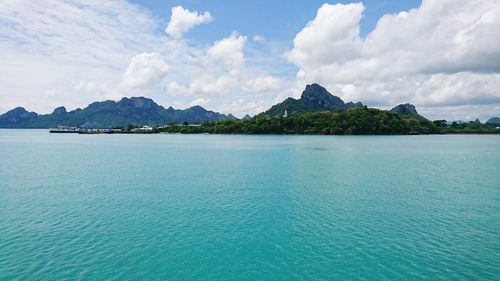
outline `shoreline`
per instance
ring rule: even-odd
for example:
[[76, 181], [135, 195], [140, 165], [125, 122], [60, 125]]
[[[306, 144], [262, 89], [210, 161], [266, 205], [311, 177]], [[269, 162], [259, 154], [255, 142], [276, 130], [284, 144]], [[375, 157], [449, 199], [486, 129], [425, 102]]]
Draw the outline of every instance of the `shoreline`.
[[41, 130], [48, 131], [49, 134], [61, 134], [65, 135], [69, 134], [88, 135], [155, 135], [159, 134], [176, 135], [229, 135], [252, 136], [324, 136], [416, 136], [439, 135], [500, 135], [500, 130], [497, 132], [463, 132], [459, 133], [455, 132], [449, 133], [443, 132], [439, 133], [417, 134], [317, 134], [275, 133], [265, 134], [267, 133], [220, 133], [198, 132], [173, 132], [157, 131], [153, 130], [149, 131], [104, 131], [110, 129], [94, 129], [98, 131], [70, 131], [53, 131], [49, 128], [0, 128], [0, 130]]

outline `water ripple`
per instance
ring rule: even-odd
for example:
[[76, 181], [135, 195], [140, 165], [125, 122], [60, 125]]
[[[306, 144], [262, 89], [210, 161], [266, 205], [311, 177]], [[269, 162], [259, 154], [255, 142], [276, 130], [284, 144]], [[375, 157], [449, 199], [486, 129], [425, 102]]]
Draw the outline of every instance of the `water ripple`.
[[[28, 130], [6, 136], [4, 131], [0, 133], [0, 280], [284, 280], [454, 280], [498, 280], [500, 254], [500, 176], [496, 168], [500, 166], [499, 137], [475, 136], [376, 137], [184, 136], [162, 135], [118, 138], [114, 136], [91, 137], [65, 136], [57, 138]], [[16, 141], [28, 137], [30, 141]]]

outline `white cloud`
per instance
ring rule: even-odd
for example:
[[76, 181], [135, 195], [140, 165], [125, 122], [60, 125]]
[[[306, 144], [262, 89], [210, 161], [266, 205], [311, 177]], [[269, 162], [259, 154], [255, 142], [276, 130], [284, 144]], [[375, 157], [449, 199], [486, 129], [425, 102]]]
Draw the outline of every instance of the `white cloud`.
[[258, 42], [262, 42], [266, 41], [265, 37], [261, 35], [255, 35], [252, 39], [253, 41]]
[[[446, 119], [448, 121], [472, 121], [478, 119], [482, 122], [486, 121], [492, 117], [499, 116], [500, 109], [500, 105], [493, 105], [485, 107], [484, 105], [476, 105], [473, 104], [469, 105], [460, 105], [440, 106], [439, 108], [433, 107], [422, 107], [417, 109], [419, 113], [430, 118], [434, 120]], [[443, 118], [441, 111], [446, 111], [446, 118]], [[479, 111], [482, 114], [478, 114]]]
[[0, 47], [5, 51], [30, 54], [42, 54], [53, 59], [84, 63], [91, 63], [97, 65], [107, 65], [111, 63], [119, 65], [125, 55], [137, 52], [145, 47], [152, 46], [158, 42], [158, 38], [151, 35], [156, 27], [157, 21], [149, 12], [123, 1], [109, 1], [104, 4], [100, 1], [92, 0], [83, 2], [79, 1], [65, 1], [49, 0], [45, 1], [11, 0], [0, 1]]
[[189, 104], [190, 107], [198, 105], [201, 106], [206, 106], [210, 101], [210, 99], [208, 98], [198, 98], [194, 100]]
[[270, 91], [279, 89], [281, 86], [281, 80], [278, 78], [271, 76], [267, 75], [269, 76], [264, 76], [255, 78], [250, 80], [243, 84], [242, 89], [249, 92], [259, 93], [260, 92]]
[[[243, 82], [268, 76], [269, 71], [274, 69], [268, 54], [246, 50], [247, 37], [234, 32], [229, 36], [211, 44], [182, 39], [182, 34], [197, 23], [208, 21], [208, 13], [188, 12], [198, 18], [187, 23], [174, 16], [170, 24], [171, 36], [157, 33], [163, 27], [163, 22], [147, 11], [125, 1], [118, 0], [105, 2], [94, 0], [56, 1], [5, 0], [0, 2], [0, 83], [7, 93], [0, 95], [0, 113], [19, 106], [41, 113], [50, 113], [56, 106], [65, 105], [69, 110], [79, 107], [84, 107], [91, 102], [110, 99], [117, 100], [124, 96], [148, 96], [165, 106], [172, 105], [186, 107], [195, 102], [204, 103], [208, 108], [230, 113], [229, 108], [223, 106], [241, 98], [249, 101], [254, 97], [241, 89]], [[260, 102], [271, 105], [274, 95], [270, 92], [268, 96], [259, 98]], [[245, 50], [251, 53], [252, 64], [246, 62]]]
[[500, 95], [498, 91], [500, 88], [500, 74], [491, 74], [464, 72], [453, 74], [440, 73], [427, 76], [419, 83], [413, 99], [417, 103], [429, 107], [434, 107], [456, 105], [481, 105], [500, 104]]
[[345, 4], [324, 4], [319, 8], [315, 19], [309, 22], [304, 29], [297, 34], [294, 40], [294, 47], [287, 55], [288, 60], [298, 65], [311, 68], [328, 63], [344, 61], [358, 56], [362, 42], [359, 36], [359, 24], [364, 8], [363, 3]]
[[[118, 83], [131, 57], [141, 52], [153, 50], [165, 39], [155, 34], [160, 21], [149, 12], [123, 1], [63, 1], [51, 0], [43, 1], [13, 0], [2, 0], [0, 4], [0, 75], [0, 83], [9, 93], [0, 95], [0, 113], [8, 110], [15, 106], [22, 106], [40, 113], [50, 112], [57, 106], [64, 105], [70, 108], [80, 107], [97, 100], [115, 97], [116, 93], [84, 92], [73, 87], [83, 80], [99, 84], [105, 83], [109, 84]], [[44, 93], [50, 90], [58, 93], [47, 99]]]
[[210, 58], [216, 61], [219, 61], [223, 63], [227, 66], [233, 68], [241, 67], [244, 63], [244, 55], [243, 50], [248, 37], [242, 36], [235, 32], [233, 32], [230, 36], [219, 41], [217, 41], [209, 48], [207, 53]]
[[[68, 109], [85, 106], [95, 100], [116, 99], [126, 95], [141, 95], [148, 96], [165, 105], [188, 106], [196, 101], [224, 113], [254, 114], [289, 96], [299, 96], [306, 83], [319, 82], [348, 101], [361, 101], [370, 105], [386, 108], [402, 102], [413, 102], [428, 117], [463, 119], [468, 115], [485, 119], [500, 109], [500, 41], [497, 34], [500, 29], [500, 5], [498, 0], [424, 0], [420, 8], [381, 17], [373, 31], [363, 38], [359, 34], [364, 8], [362, 4], [325, 4], [319, 8], [317, 14], [294, 39], [292, 49], [282, 56], [289, 43], [259, 36], [247, 37], [234, 32], [230, 36], [211, 43], [183, 39], [183, 35], [195, 26], [214, 20], [209, 12], [190, 11], [180, 7], [174, 7], [171, 20], [166, 28], [167, 34], [157, 32], [165, 27], [164, 22], [146, 10], [123, 0], [106, 1], [88, 0], [57, 1], [2, 0], [0, 6], [0, 82], [6, 94], [0, 95], [0, 113], [20, 105], [40, 113], [51, 112], [56, 106], [65, 105]], [[299, 69], [293, 78], [293, 64]]]
[[[500, 71], [500, 41], [497, 34], [500, 29], [500, 3], [496, 0], [424, 0], [419, 8], [395, 14], [384, 15], [378, 22], [374, 30], [362, 39], [359, 34], [359, 25], [364, 8], [362, 3], [344, 5], [340, 4], [333, 5], [325, 4], [320, 7], [316, 16], [294, 39], [294, 48], [286, 54], [287, 59], [298, 67], [297, 84], [301, 86], [313, 82], [322, 83], [330, 89], [341, 92], [345, 99], [360, 100], [372, 105], [391, 106], [401, 102], [413, 102], [419, 107], [432, 106], [444, 107], [440, 114], [441, 118], [446, 117], [446, 106], [454, 105], [483, 104], [486, 109], [491, 103], [500, 104], [500, 89], [498, 72]], [[482, 111], [475, 114], [482, 115]]]
[[179, 38], [183, 36], [182, 35], [193, 27], [200, 24], [207, 23], [214, 19], [208, 11], [201, 13], [194, 11], [192, 12], [187, 9], [185, 9], [181, 6], [177, 6], [172, 8], [172, 12], [170, 20], [165, 30], [166, 33], [175, 38]]
[[260, 102], [252, 100], [244, 99], [245, 98], [240, 98], [224, 104], [221, 107], [225, 110], [234, 114], [235, 116], [242, 117], [246, 114], [255, 115], [264, 111], [268, 108], [267, 104], [261, 101]]
[[215, 42], [203, 53], [198, 52], [180, 55], [187, 61], [177, 67], [182, 67], [187, 75], [179, 79], [183, 79], [188, 81], [183, 84], [175, 80], [169, 82], [166, 88], [168, 93], [172, 95], [184, 95], [188, 96], [195, 95], [223, 95], [228, 93], [236, 87], [244, 74], [244, 55], [243, 51], [247, 38], [234, 32], [230, 36]]
[[[115, 98], [119, 98], [119, 96], [117, 92], [112, 90], [111, 87], [107, 83], [103, 82], [86, 81], [82, 80], [77, 83], [73, 88], [76, 92], [77, 91], [81, 92], [86, 95], [91, 95], [94, 97], [98, 97], [99, 100], [106, 99]], [[115, 94], [114, 96], [112, 95]]]
[[56, 96], [57, 94], [55, 90], [52, 90], [50, 89], [46, 91], [45, 94], [46, 98], [52, 98]]
[[[209, 103], [205, 104], [208, 108], [225, 113], [231, 113], [243, 116], [247, 113], [256, 114], [256, 110], [265, 109], [272, 105], [276, 95], [282, 95], [283, 89], [291, 84], [286, 79], [268, 75], [269, 71], [276, 68], [261, 67], [263, 61], [268, 62], [262, 59], [255, 61], [266, 54], [256, 54], [251, 48], [249, 52], [254, 60], [252, 63], [246, 63], [246, 47], [247, 37], [234, 32], [229, 36], [217, 41], [205, 49], [192, 47], [181, 44], [170, 44], [169, 49], [165, 50], [165, 54], [175, 53], [175, 65], [169, 62], [170, 70], [165, 88], [168, 96], [175, 97], [178, 106], [185, 107], [194, 105], [192, 98], [199, 99], [210, 99]], [[258, 102], [255, 102], [255, 93], [259, 94]]]
[[364, 43], [364, 56], [370, 58], [377, 57], [381, 63], [390, 62], [396, 73], [434, 73], [443, 72], [452, 73], [468, 71], [475, 72], [488, 72], [500, 70], [500, 40], [496, 39], [500, 25], [500, 3], [495, 0], [487, 0], [483, 1], [475, 0], [425, 0], [419, 8], [393, 15], [386, 15], [380, 19], [375, 30], [368, 35]]
[[182, 85], [175, 81], [170, 82], [167, 86], [167, 90], [169, 94], [174, 95], [184, 95], [188, 96], [197, 95], [223, 95], [228, 93], [231, 89], [236, 81], [232, 76], [228, 75], [224, 75], [217, 77], [215, 77], [209, 74], [206, 74], [199, 77], [195, 78], [190, 81], [188, 85]]
[[152, 53], [145, 53], [139, 54], [133, 57], [124, 74], [123, 75], [122, 85], [132, 88], [142, 88], [151, 86], [161, 81], [167, 75], [168, 67], [159, 53], [154, 52]]

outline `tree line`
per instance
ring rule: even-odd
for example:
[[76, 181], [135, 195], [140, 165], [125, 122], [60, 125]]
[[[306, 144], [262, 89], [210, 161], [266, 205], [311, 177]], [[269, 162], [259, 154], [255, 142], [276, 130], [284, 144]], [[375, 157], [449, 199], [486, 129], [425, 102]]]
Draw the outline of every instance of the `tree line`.
[[182, 126], [167, 126], [163, 128], [156, 128], [157, 132], [178, 133], [238, 134], [311, 134], [334, 135], [395, 135], [418, 134], [436, 134], [441, 132], [440, 128], [433, 122], [418, 116], [405, 116], [395, 113], [383, 110], [364, 107], [346, 110], [342, 110], [331, 112], [316, 112], [297, 114], [292, 114], [286, 117], [282, 116], [272, 116], [261, 114], [250, 119], [242, 120], [224, 120], [216, 122], [205, 122], [198, 127]]

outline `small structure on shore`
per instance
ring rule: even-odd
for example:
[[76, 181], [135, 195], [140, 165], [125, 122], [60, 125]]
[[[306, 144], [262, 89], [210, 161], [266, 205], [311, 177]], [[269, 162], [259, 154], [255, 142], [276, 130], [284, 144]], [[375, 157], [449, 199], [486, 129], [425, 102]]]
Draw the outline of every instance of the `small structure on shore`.
[[49, 131], [51, 133], [79, 133], [79, 131], [80, 129], [76, 127], [66, 126], [61, 126], [61, 125], [56, 128], [50, 128]]
[[176, 123], [174, 124], [169, 124], [157, 127], [160, 129], [172, 127], [201, 127], [201, 124], [186, 124], [188, 125]]
[[130, 131], [132, 133], [151, 133], [153, 132], [153, 128], [146, 125], [144, 126], [139, 128], [135, 128]]
[[122, 130], [120, 129], [100, 129], [96, 128], [92, 129], [83, 129], [83, 128], [79, 130], [79, 134], [107, 134], [122, 133]]

